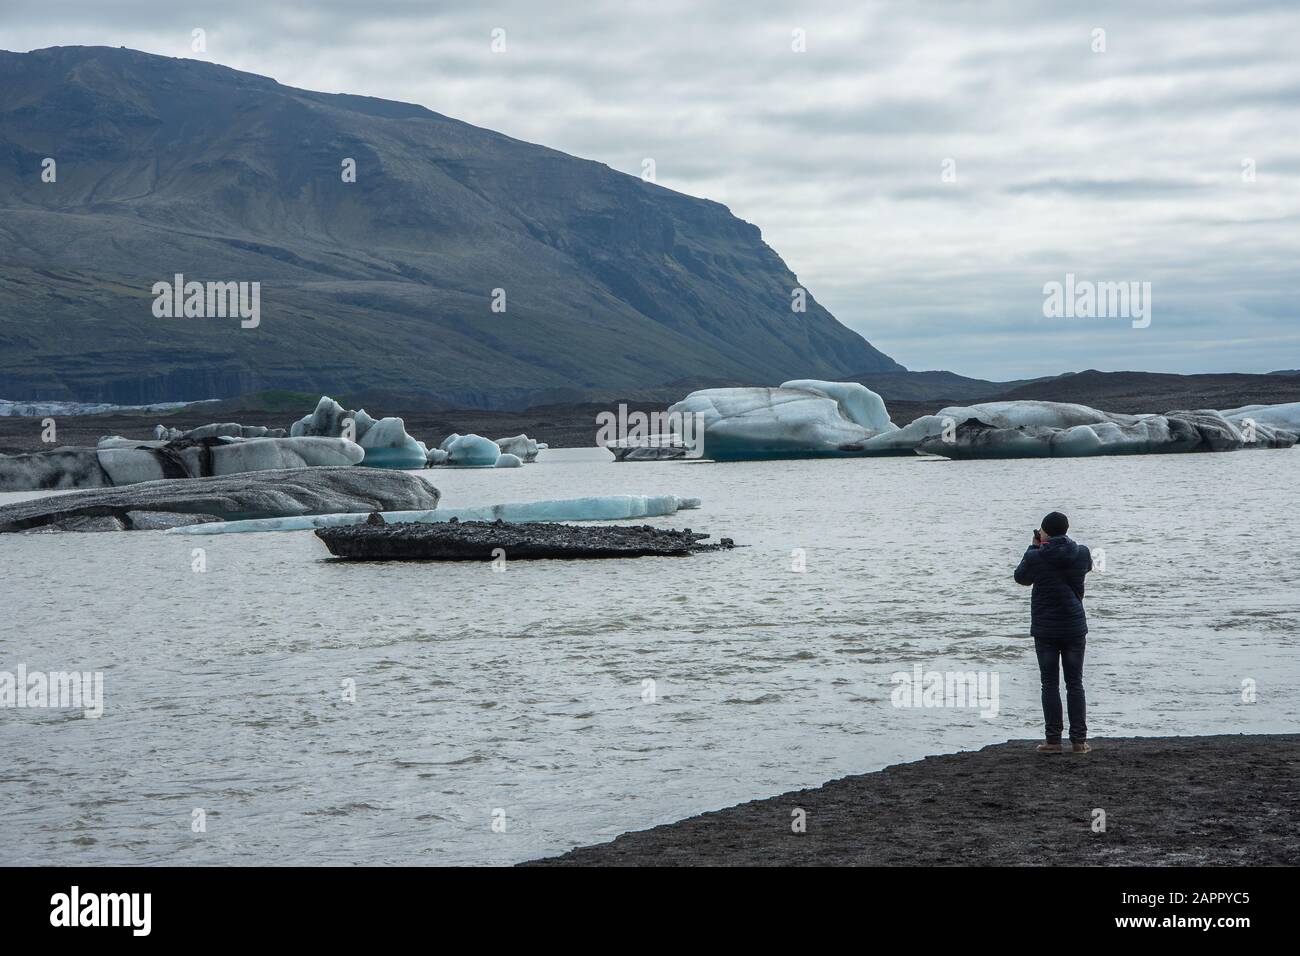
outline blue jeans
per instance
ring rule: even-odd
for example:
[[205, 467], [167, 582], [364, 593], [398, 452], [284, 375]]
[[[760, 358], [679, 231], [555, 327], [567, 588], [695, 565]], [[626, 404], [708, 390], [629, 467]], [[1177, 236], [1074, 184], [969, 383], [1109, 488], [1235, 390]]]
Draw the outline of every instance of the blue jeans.
[[1071, 741], [1082, 741], [1087, 739], [1085, 695], [1082, 680], [1086, 635], [1068, 638], [1035, 638], [1035, 647], [1041, 676], [1041, 695], [1047, 742], [1060, 742], [1063, 726], [1062, 708], [1059, 690], [1060, 670], [1064, 670], [1069, 721], [1069, 737]]

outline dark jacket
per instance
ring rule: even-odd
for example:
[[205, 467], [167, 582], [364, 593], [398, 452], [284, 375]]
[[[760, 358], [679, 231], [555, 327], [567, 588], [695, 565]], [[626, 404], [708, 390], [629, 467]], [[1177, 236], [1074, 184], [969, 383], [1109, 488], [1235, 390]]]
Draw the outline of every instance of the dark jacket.
[[1085, 575], [1093, 569], [1090, 550], [1062, 534], [1048, 539], [1040, 546], [1030, 546], [1013, 574], [1017, 584], [1034, 586], [1031, 597], [1031, 635], [1041, 638], [1058, 639], [1077, 637], [1089, 632], [1082, 600], [1085, 592]]

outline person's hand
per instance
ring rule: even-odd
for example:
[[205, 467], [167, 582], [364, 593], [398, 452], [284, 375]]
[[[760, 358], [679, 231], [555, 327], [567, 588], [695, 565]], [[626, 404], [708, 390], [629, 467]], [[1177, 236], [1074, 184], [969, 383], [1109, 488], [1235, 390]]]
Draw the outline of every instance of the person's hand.
[[1032, 546], [1039, 546], [1045, 538], [1040, 528], [1034, 531], [1033, 537]]

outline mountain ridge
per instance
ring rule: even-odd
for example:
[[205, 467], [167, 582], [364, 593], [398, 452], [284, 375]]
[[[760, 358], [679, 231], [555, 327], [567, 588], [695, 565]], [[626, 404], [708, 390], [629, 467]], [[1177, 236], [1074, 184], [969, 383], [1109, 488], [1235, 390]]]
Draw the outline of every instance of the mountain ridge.
[[[0, 332], [0, 395], [129, 403], [228, 397], [268, 387], [320, 392], [394, 388], [460, 405], [522, 400], [555, 389], [645, 388], [697, 376], [764, 381], [904, 371], [808, 296], [806, 313], [789, 307], [798, 279], [755, 227], [712, 200], [686, 196], [586, 160], [467, 124], [415, 104], [302, 90], [221, 65], [104, 47], [58, 47], [0, 55]], [[259, 281], [264, 321], [254, 330], [225, 319], [154, 319], [149, 287], [178, 273], [198, 281]], [[44, 157], [56, 160], [56, 182], [40, 181]], [[356, 182], [341, 181], [344, 159], [356, 160]], [[492, 312], [494, 289], [504, 289], [505, 312]]]

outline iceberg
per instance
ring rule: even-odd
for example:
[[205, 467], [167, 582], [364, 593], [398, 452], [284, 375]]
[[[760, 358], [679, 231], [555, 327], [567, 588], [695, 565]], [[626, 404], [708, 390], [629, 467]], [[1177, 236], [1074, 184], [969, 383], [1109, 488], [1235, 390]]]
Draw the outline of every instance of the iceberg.
[[108, 477], [108, 485], [121, 486], [159, 480], [170, 477], [181, 477], [181, 475], [169, 475], [170, 468], [164, 466], [174, 464], [165, 460], [158, 447], [109, 447], [100, 447], [97, 454], [99, 464]]
[[440, 492], [421, 477], [401, 472], [361, 469], [349, 466], [302, 468], [226, 476], [157, 481], [120, 488], [102, 488], [48, 496], [0, 506], [0, 532], [43, 530], [151, 530], [202, 521], [261, 519], [339, 512], [356, 513], [363, 521], [368, 513], [382, 509], [401, 511], [438, 508]]
[[516, 456], [523, 462], [533, 462], [537, 457], [540, 448], [546, 447], [523, 434], [512, 437], [495, 439], [495, 442], [503, 454], [511, 454]]
[[502, 453], [495, 442], [477, 435], [470, 434], [456, 437], [448, 443], [443, 443], [448, 455], [446, 464], [465, 467], [493, 467]]
[[915, 428], [907, 439], [918, 438], [915, 451], [957, 459], [1055, 457], [1233, 451], [1241, 449], [1291, 447], [1297, 440], [1297, 435], [1260, 424], [1254, 441], [1223, 415], [1213, 410], [1173, 411], [1162, 414], [1127, 415], [1107, 412], [1079, 404], [1036, 401], [1017, 401], [946, 407], [936, 415], [919, 419], [902, 432]]
[[97, 452], [99, 463], [113, 485], [120, 486], [167, 478], [208, 477], [262, 471], [321, 466], [343, 466], [360, 464], [365, 452], [353, 442], [339, 438], [301, 437], [297, 438], [225, 438], [193, 443], [180, 442], [173, 444], [141, 443], [128, 447], [113, 444], [100, 447]]
[[1300, 402], [1267, 405], [1249, 405], [1223, 411], [1219, 413], [1226, 419], [1240, 425], [1248, 419], [1258, 424], [1294, 433], [1300, 434]]
[[10, 457], [0, 456], [0, 490], [13, 491], [127, 486], [149, 481], [230, 475], [250, 472], [324, 466], [346, 466], [360, 463], [366, 452], [358, 445], [343, 438], [216, 438], [174, 441], [136, 441], [107, 435], [96, 448], [70, 448]]
[[[707, 389], [694, 392], [668, 409], [669, 416], [695, 415], [703, 423], [703, 456], [719, 461], [809, 457], [932, 454], [955, 458], [1081, 457], [1104, 455], [1175, 453], [1292, 447], [1300, 438], [1300, 403], [1246, 406], [1226, 411], [1187, 410], [1135, 415], [1112, 413], [1080, 404], [1025, 400], [950, 406], [900, 428], [891, 420], [882, 397], [859, 383], [797, 379], [775, 388], [757, 387]], [[686, 456], [683, 442], [673, 436], [658, 436], [658, 440], [630, 439], [605, 443], [617, 461], [661, 460]]]
[[341, 466], [362, 464], [366, 453], [361, 446], [344, 438], [302, 437], [298, 438], [282, 438], [226, 439], [211, 447], [212, 475], [227, 475], [248, 472], [306, 467]]
[[642, 437], [611, 440], [605, 443], [605, 448], [612, 453], [616, 462], [631, 461], [658, 461], [683, 459], [689, 457], [692, 449], [675, 433], [663, 434], [659, 433]]
[[534, 441], [523, 434], [494, 441], [475, 434], [462, 435], [458, 433], [452, 433], [443, 440], [438, 447], [427, 452], [427, 462], [429, 466], [489, 467], [516, 467], [535, 460], [540, 450], [545, 449], [547, 445]]
[[86, 489], [110, 486], [112, 482], [100, 465], [97, 450], [89, 448], [61, 447], [50, 451], [15, 455], [0, 455], [0, 492], [47, 490]]
[[359, 438], [359, 443], [365, 452], [361, 465], [401, 469], [413, 469], [426, 467], [429, 451], [425, 444], [415, 439], [406, 432], [403, 419], [399, 417], [386, 417], [372, 423]]
[[357, 434], [374, 422], [364, 411], [348, 411], [330, 397], [321, 396], [315, 410], [290, 425], [290, 437], [311, 436], [340, 437], [347, 427], [346, 423], [351, 419]]
[[353, 411], [344, 409], [338, 402], [327, 396], [322, 396], [313, 412], [292, 424], [289, 434], [294, 437], [319, 436], [337, 438], [349, 433], [365, 452], [361, 464], [371, 467], [402, 469], [414, 469], [426, 467], [428, 455], [427, 447], [406, 432], [403, 418], [389, 417], [376, 420], [366, 413], [364, 409]]
[[102, 436], [97, 443], [96, 449], [117, 448], [160, 448], [166, 446], [172, 439], [157, 439], [147, 440], [131, 439], [120, 436]]
[[173, 441], [183, 439], [198, 439], [220, 437], [254, 438], [259, 437], [287, 437], [287, 431], [282, 428], [269, 428], [265, 426], [247, 426], [232, 422], [226, 423], [212, 423], [185, 430], [158, 425], [154, 429], [154, 439], [161, 441]]
[[918, 418], [901, 428], [875, 436], [863, 443], [863, 448], [866, 453], [874, 455], [905, 454], [912, 454], [920, 443], [927, 438], [943, 434], [946, 422], [945, 417], [941, 415], [927, 415]]
[[699, 415], [703, 424], [703, 456], [717, 460], [743, 460], [901, 453], [885, 446], [870, 450], [866, 444], [873, 438], [899, 430], [888, 415], [881, 397], [859, 383], [841, 383], [796, 379], [778, 388], [762, 387], [722, 388], [695, 391], [668, 408], [668, 415]]
[[[669, 496], [612, 495], [453, 508], [379, 512], [386, 523], [439, 523], [455, 519], [459, 521], [558, 522], [638, 519], [671, 515], [678, 511], [700, 508], [700, 499]], [[307, 530], [366, 523], [369, 514], [348, 514], [300, 515], [278, 518], [210, 523], [170, 529], [168, 534], [217, 534], [275, 531]]]
[[843, 383], [806, 379], [785, 382], [780, 387], [784, 389], [806, 390], [823, 394], [837, 401], [842, 414], [851, 421], [875, 432], [889, 432], [899, 428], [892, 421], [881, 396], [859, 383]]

